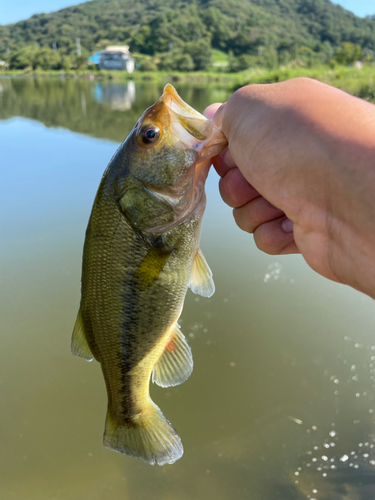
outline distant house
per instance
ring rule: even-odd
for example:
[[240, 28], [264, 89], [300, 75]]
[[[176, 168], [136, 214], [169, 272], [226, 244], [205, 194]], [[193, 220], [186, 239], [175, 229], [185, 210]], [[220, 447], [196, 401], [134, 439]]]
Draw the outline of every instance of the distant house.
[[122, 70], [131, 73], [134, 71], [134, 59], [130, 55], [128, 46], [108, 46], [107, 48], [99, 53], [100, 57], [98, 65], [99, 69], [116, 70]]
[[91, 63], [98, 65], [100, 61], [100, 52], [97, 52], [89, 57], [88, 61]]

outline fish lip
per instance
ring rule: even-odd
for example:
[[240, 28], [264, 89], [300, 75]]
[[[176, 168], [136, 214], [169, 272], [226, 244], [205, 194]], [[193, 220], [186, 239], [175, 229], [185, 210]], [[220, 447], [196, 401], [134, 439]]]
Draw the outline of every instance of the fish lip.
[[220, 128], [216, 126], [212, 120], [210, 120], [186, 103], [178, 94], [174, 87], [169, 83], [165, 86], [163, 94], [160, 99], [167, 108], [172, 119], [180, 124], [191, 138], [188, 142], [190, 148], [197, 153], [197, 164], [221, 152], [227, 144], [227, 140]]
[[205, 122], [210, 121], [206, 117], [193, 108], [182, 99], [179, 95], [174, 87], [169, 83], [167, 83], [164, 88], [163, 93], [160, 99], [170, 108], [172, 108], [172, 103], [174, 102], [181, 112], [183, 110], [183, 114], [190, 115]]
[[205, 117], [189, 105], [179, 96], [177, 92], [171, 84], [167, 84], [159, 101], [162, 102], [167, 109], [171, 120], [171, 131], [173, 134], [173, 129], [177, 136], [179, 136], [181, 132], [181, 126], [184, 130], [184, 134], [189, 148], [194, 149], [196, 148], [197, 143], [206, 140], [210, 137], [213, 127], [213, 122]]

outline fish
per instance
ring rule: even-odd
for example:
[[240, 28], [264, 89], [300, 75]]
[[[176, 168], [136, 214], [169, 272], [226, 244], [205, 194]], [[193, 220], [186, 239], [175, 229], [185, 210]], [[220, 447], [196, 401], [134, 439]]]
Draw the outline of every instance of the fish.
[[103, 442], [105, 447], [130, 456], [140, 458], [152, 465], [172, 464], [184, 454], [180, 435], [149, 396], [150, 379], [163, 388], [182, 384], [192, 374], [193, 362], [191, 350], [178, 324], [188, 287], [195, 293], [209, 298], [215, 290], [211, 271], [199, 247], [202, 219], [206, 204], [205, 185], [212, 157], [224, 149], [228, 142], [217, 126], [183, 101], [171, 84], [167, 84], [160, 99], [145, 111], [114, 155], [104, 173], [96, 195], [86, 232], [83, 253], [80, 306], [72, 337], [71, 349], [73, 354], [90, 361], [94, 359], [100, 363], [106, 385], [108, 403]]

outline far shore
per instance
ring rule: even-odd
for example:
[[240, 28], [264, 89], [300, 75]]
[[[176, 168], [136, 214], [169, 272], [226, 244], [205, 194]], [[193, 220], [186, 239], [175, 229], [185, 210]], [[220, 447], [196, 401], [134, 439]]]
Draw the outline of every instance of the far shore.
[[93, 80], [131, 81], [190, 82], [194, 84], [208, 83], [226, 87], [235, 90], [240, 87], [249, 84], [255, 84], [274, 83], [298, 77], [306, 77], [313, 78], [341, 89], [351, 94], [375, 102], [375, 65], [369, 65], [345, 66], [320, 66], [308, 68], [304, 67], [282, 67], [271, 69], [255, 67], [236, 73], [226, 73], [215, 68], [213, 71], [201, 72], [156, 71], [148, 72], [137, 71], [132, 73], [117, 71], [103, 71], [83, 69], [65, 71], [55, 70], [45, 71], [39, 70], [31, 71], [4, 70], [0, 71], [0, 77], [37, 78], [41, 77], [56, 78], [79, 78]]
[[26, 78], [35, 77], [80, 78], [93, 80], [136, 81], [178, 81], [201, 82], [214, 82], [233, 83], [238, 78], [238, 74], [234, 73], [227, 73], [215, 71], [197, 72], [161, 71], [154, 71], [146, 72], [136, 71], [132, 73], [128, 73], [125, 71], [112, 71], [84, 69], [70, 70], [46, 70], [4, 70], [0, 71], [0, 79], [2, 76], [11, 77], [22, 77]]

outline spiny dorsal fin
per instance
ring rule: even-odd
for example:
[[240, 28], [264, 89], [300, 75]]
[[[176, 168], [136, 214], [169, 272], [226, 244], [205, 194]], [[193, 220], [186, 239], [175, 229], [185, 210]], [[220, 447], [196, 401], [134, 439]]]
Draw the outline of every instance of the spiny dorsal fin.
[[71, 348], [72, 353], [77, 356], [81, 357], [89, 361], [93, 361], [93, 355], [88, 344], [84, 331], [84, 326], [82, 318], [81, 311], [79, 311], [72, 335]]
[[170, 339], [166, 346], [164, 351], [154, 367], [152, 374], [152, 381], [159, 385], [159, 386], [166, 387], [178, 385], [184, 382], [190, 375], [193, 369], [193, 362], [191, 350], [177, 324]]
[[193, 263], [190, 285], [191, 290], [196, 294], [206, 297], [211, 297], [215, 291], [215, 287], [212, 276], [212, 273], [209, 267], [203, 254], [199, 248]]

